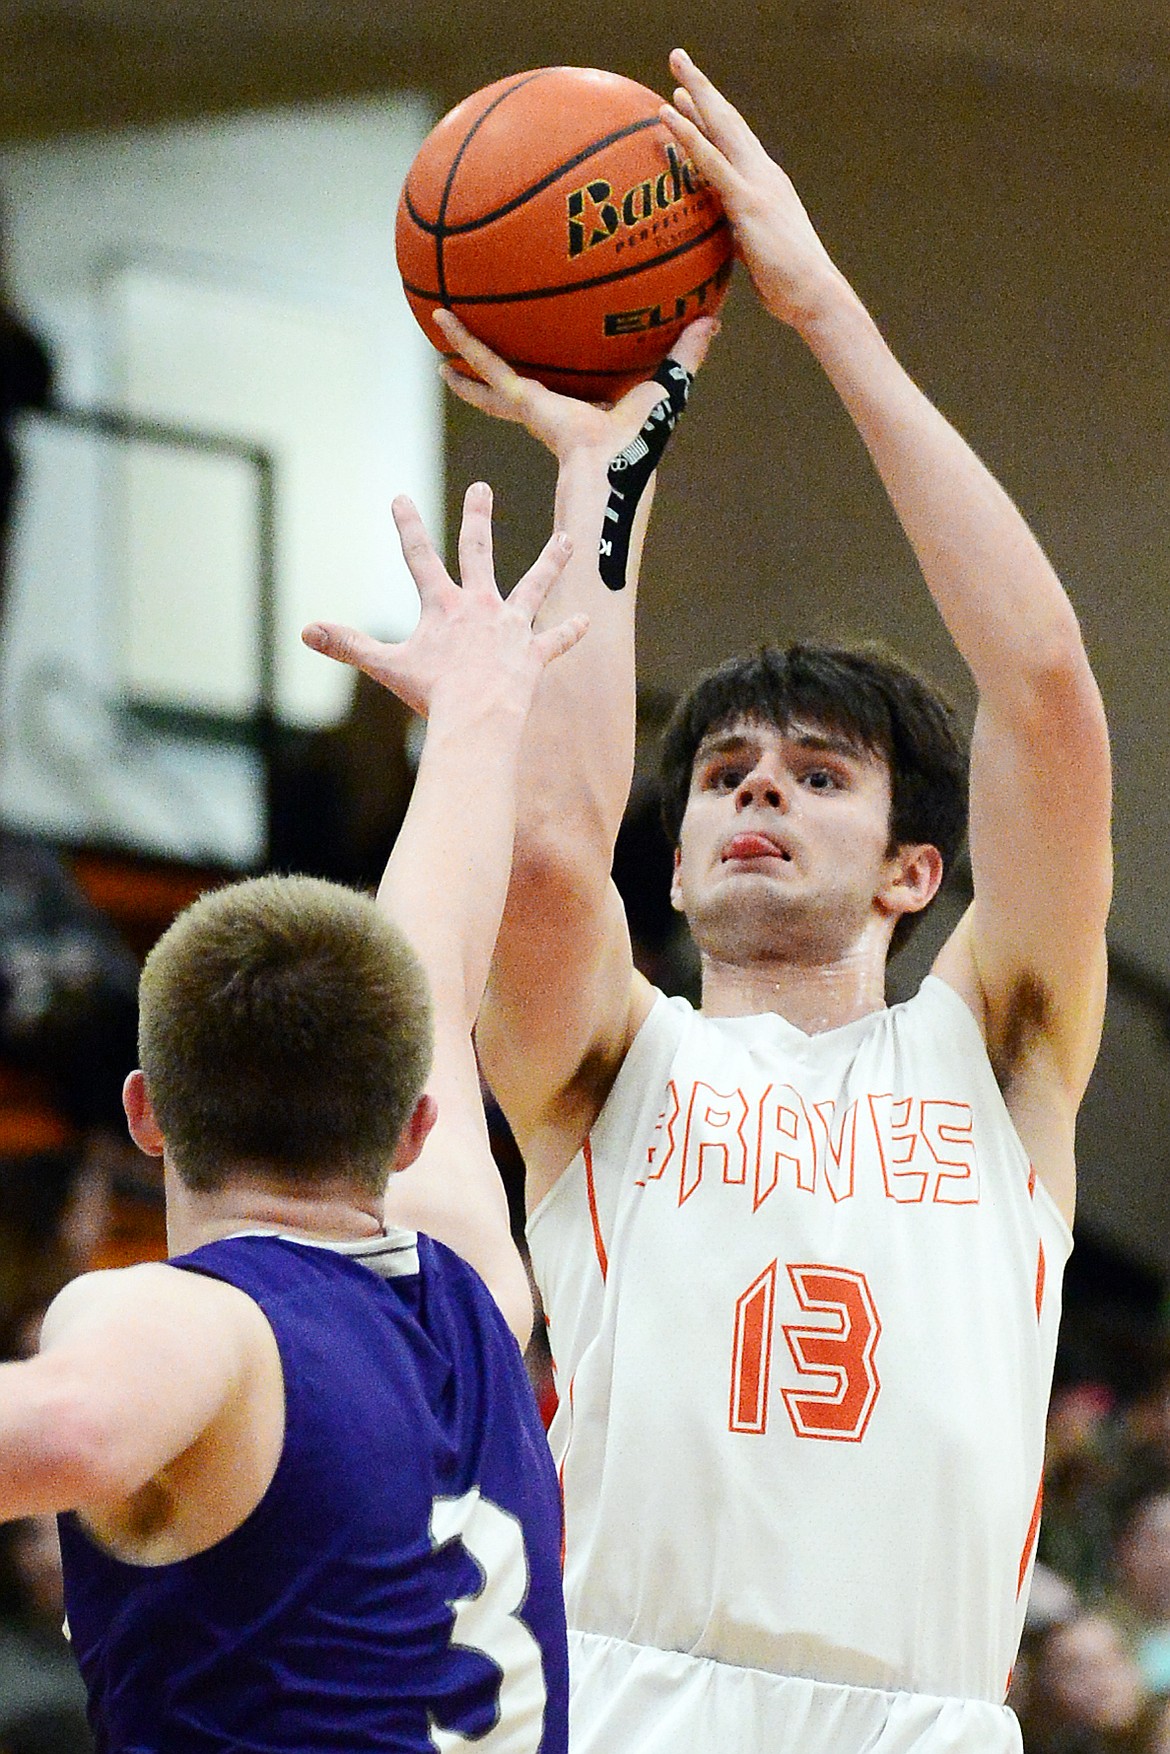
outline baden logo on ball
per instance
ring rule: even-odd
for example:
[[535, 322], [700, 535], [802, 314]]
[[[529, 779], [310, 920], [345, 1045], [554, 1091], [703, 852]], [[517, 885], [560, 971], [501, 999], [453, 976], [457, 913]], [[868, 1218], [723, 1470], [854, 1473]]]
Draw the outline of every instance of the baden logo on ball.
[[[568, 256], [574, 257], [609, 240], [623, 229], [632, 234], [647, 225], [658, 226], [668, 214], [670, 222], [677, 225], [682, 217], [677, 210], [684, 197], [697, 194], [703, 183], [692, 162], [682, 159], [676, 147], [672, 143], [665, 148], [669, 168], [652, 180], [647, 178], [628, 189], [619, 201], [615, 201], [610, 183], [599, 178], [570, 193], [567, 199], [568, 233]], [[620, 251], [626, 239], [622, 237], [617, 246]]]
[[400, 200], [396, 236], [398, 262], [408, 302], [430, 341], [449, 358], [445, 340], [430, 320], [435, 307], [448, 307], [480, 338], [519, 370], [563, 392], [595, 400], [611, 400], [654, 371], [688, 321], [719, 308], [731, 273], [731, 237], [719, 201], [659, 118], [660, 97], [635, 82], [601, 70], [561, 67], [532, 70], [492, 84], [460, 103], [428, 136], [411, 166]]

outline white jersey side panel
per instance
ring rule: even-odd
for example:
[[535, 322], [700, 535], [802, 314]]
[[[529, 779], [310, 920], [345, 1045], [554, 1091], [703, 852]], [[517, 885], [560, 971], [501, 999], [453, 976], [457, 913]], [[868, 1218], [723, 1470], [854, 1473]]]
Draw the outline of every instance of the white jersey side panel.
[[1045, 1419], [1070, 1231], [1031, 1172], [968, 1009], [946, 984], [930, 976], [912, 1001], [813, 1037], [774, 1015], [707, 1020], [679, 1000], [657, 999], [585, 1148], [529, 1221], [533, 1264], [548, 1314], [561, 1403], [551, 1433], [565, 1494], [569, 1623], [580, 1631], [821, 1682], [1002, 1702], [1020, 1633], [1036, 1533]]

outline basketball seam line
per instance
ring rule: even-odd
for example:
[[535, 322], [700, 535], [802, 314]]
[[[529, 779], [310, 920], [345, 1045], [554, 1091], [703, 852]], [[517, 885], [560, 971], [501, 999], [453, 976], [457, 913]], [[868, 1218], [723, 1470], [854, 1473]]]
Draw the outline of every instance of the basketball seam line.
[[557, 285], [512, 292], [452, 295], [444, 284], [438, 293], [403, 280], [404, 291], [422, 300], [437, 300], [451, 307], [457, 305], [499, 304], [570, 295], [633, 276], [649, 268], [674, 259], [697, 247], [727, 227], [726, 217], [722, 215], [716, 223], [696, 237], [655, 258], [650, 263], [636, 262], [589, 279], [565, 285]]
[[[545, 75], [550, 69], [538, 69], [526, 76], [519, 77], [487, 107], [470, 127], [452, 161], [439, 205], [437, 220], [440, 227], [444, 225], [444, 217], [456, 173], [469, 143], [489, 115], [515, 91], [521, 89], [528, 83]], [[436, 243], [436, 276], [441, 290], [440, 297], [446, 301], [442, 243], [444, 238], [441, 230], [435, 233]], [[408, 208], [410, 203], [407, 191]]]
[[409, 186], [404, 190], [407, 212], [421, 231], [440, 239], [449, 236], [463, 235], [504, 217], [535, 197], [596, 153], [658, 123], [658, 117], [648, 117], [593, 142], [575, 156], [565, 161], [540, 180], [527, 188], [498, 209], [468, 221], [447, 225], [441, 215], [433, 222], [425, 220], [418, 212], [411, 198]]
[[[522, 375], [539, 371], [560, 377], [625, 379], [631, 376], [632, 367], [573, 367], [547, 361], [517, 359], [509, 362]], [[442, 358], [448, 363], [461, 360], [461, 356], [454, 352], [442, 354]]]

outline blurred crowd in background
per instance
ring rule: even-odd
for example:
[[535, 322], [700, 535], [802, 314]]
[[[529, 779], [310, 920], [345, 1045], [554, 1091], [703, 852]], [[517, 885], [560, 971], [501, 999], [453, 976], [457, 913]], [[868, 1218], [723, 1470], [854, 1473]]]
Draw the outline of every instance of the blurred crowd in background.
[[1057, 1388], [1050, 1411], [1039, 1560], [1028, 1611], [1027, 1625], [1010, 1697], [1023, 1722], [1029, 1754], [1170, 1754], [1170, 1349], [1154, 1346], [1148, 1384], [1130, 1400], [1120, 1400], [1105, 1381], [1071, 1381]]

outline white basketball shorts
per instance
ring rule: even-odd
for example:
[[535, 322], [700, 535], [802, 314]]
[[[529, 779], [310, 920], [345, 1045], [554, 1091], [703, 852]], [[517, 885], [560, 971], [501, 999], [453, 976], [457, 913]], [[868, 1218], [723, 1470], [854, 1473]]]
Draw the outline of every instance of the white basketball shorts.
[[683, 1653], [667, 1652], [595, 1634], [570, 1631], [570, 1754], [1022, 1754], [1021, 1728], [1010, 1709], [983, 1701], [837, 1685], [741, 1667]]

